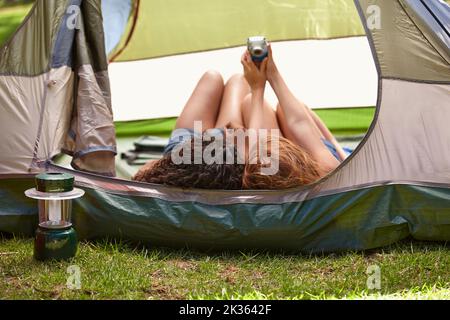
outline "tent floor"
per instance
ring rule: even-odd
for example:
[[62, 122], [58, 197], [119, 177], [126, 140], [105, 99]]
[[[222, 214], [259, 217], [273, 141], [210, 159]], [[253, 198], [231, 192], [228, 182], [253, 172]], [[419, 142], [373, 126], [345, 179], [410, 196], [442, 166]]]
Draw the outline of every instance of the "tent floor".
[[[116, 158], [116, 170], [118, 178], [127, 179], [131, 179], [137, 172], [142, 165], [151, 158], [143, 159], [136, 164], [130, 165], [126, 160], [121, 158], [121, 154], [134, 149], [133, 143], [140, 139], [140, 136], [135, 136], [133, 137], [121, 137], [117, 138], [117, 146], [118, 154]], [[350, 148], [355, 149], [361, 141], [364, 136], [358, 136], [336, 137], [342, 146]], [[64, 167], [71, 168], [70, 164], [71, 158], [64, 155], [55, 160], [55, 163]], [[163, 154], [159, 154], [160, 156]]]

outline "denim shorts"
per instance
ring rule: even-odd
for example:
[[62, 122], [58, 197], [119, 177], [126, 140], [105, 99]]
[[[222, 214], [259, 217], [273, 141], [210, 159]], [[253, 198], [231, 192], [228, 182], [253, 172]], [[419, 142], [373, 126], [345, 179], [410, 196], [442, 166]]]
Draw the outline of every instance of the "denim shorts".
[[[174, 148], [180, 144], [184, 143], [193, 139], [193, 138], [197, 138], [201, 139], [203, 137], [203, 133], [198, 132], [188, 128], [181, 128], [179, 129], [175, 129], [172, 133], [168, 143], [165, 148], [163, 154], [165, 155], [171, 152]], [[219, 134], [224, 135], [225, 131], [221, 128], [215, 128], [207, 131], [210, 135], [215, 135]]]
[[[322, 141], [335, 158], [341, 162], [342, 161], [339, 156], [335, 147], [329, 140], [325, 139], [322, 138]], [[346, 154], [349, 155], [354, 151], [350, 149], [345, 147], [343, 149]]]
[[[199, 132], [192, 129], [186, 128], [180, 128], [173, 131], [168, 143], [165, 148], [163, 153], [165, 155], [169, 153], [178, 145], [184, 143], [193, 139], [194, 138], [202, 138], [203, 134]], [[337, 160], [341, 161], [336, 149], [332, 143], [326, 139], [322, 139], [323, 143]], [[212, 135], [216, 135], [219, 133], [223, 135], [225, 131], [221, 128], [216, 128], [214, 129], [210, 129], [209, 132]], [[343, 147], [344, 151], [349, 155], [351, 154], [353, 150]]]

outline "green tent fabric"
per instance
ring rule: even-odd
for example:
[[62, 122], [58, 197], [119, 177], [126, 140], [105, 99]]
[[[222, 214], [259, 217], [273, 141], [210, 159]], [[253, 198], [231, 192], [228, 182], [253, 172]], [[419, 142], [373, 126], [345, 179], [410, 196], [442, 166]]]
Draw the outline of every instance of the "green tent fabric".
[[[197, 201], [166, 200], [135, 194], [111, 192], [100, 187], [101, 182], [89, 176], [90, 184], [82, 184], [87, 193], [84, 200], [75, 202], [74, 211], [74, 221], [77, 232], [82, 239], [92, 239], [111, 238], [132, 240], [154, 246], [183, 247], [220, 250], [239, 249], [286, 250], [294, 252], [337, 252], [345, 250], [363, 250], [388, 245], [410, 236], [422, 240], [447, 241], [450, 234], [450, 218], [442, 213], [448, 210], [449, 193], [447, 188], [406, 185], [389, 185], [351, 191], [300, 202], [245, 203], [219, 204], [210, 205]], [[13, 200], [17, 201], [16, 212], [0, 215], [0, 224], [3, 230], [13, 231], [17, 234], [28, 235], [33, 233], [38, 223], [33, 200], [22, 200], [22, 190], [33, 186], [33, 178], [14, 178], [0, 181], [3, 190], [9, 190], [0, 202], [1, 207], [10, 206]]]
[[357, 36], [364, 35], [364, 31], [357, 12], [351, 0], [306, 0], [268, 1], [262, 2], [257, 0], [241, 1], [237, 0], [221, 1], [186, 0], [181, 4], [176, 0], [164, 1], [140, 1], [133, 37], [126, 47], [119, 55], [115, 57], [114, 61], [126, 61], [223, 48], [242, 45], [242, 39], [246, 39], [249, 34], [263, 34], [273, 41], [281, 40], [322, 39]]
[[[378, 73], [378, 100], [374, 117], [366, 136], [355, 151], [338, 169], [314, 184], [290, 190], [260, 191], [186, 190], [159, 185], [145, 184], [99, 175], [100, 170], [116, 151], [111, 104], [115, 90], [110, 90], [108, 77], [114, 63], [107, 70], [100, 2], [95, 0], [74, 1], [39, 0], [27, 20], [9, 44], [0, 50], [0, 98], [2, 138], [0, 157], [0, 232], [32, 235], [37, 222], [37, 204], [24, 196], [23, 191], [32, 186], [34, 173], [43, 171], [68, 172], [76, 176], [76, 185], [86, 191], [85, 197], [76, 201], [74, 208], [74, 224], [82, 239], [109, 237], [130, 239], [152, 245], [239, 249], [249, 248], [321, 252], [368, 249], [386, 245], [410, 236], [419, 240], [450, 241], [450, 133], [448, 129], [450, 86], [450, 66], [446, 57], [450, 51], [448, 41], [449, 5], [429, 0], [356, 0], [353, 8], [351, 1], [275, 1], [263, 13], [286, 11], [286, 19], [279, 30], [263, 30], [278, 40], [322, 38], [354, 37], [363, 34], [355, 19], [358, 12], [372, 51]], [[240, 28], [232, 28], [221, 38], [217, 32], [208, 33], [209, 17], [195, 19], [196, 8], [218, 13], [213, 19], [223, 19], [220, 13], [234, 7], [241, 27], [249, 21], [239, 21], [247, 12], [234, 1], [190, 1], [189, 20], [149, 19], [157, 14], [151, 9], [163, 10], [175, 5], [172, 1], [133, 1], [129, 24], [114, 54], [117, 60], [147, 60], [155, 57], [236, 46], [243, 35]], [[173, 120], [141, 120], [141, 122], [119, 124], [117, 128], [121, 135], [143, 132], [148, 124], [163, 134], [173, 125]], [[65, 151], [75, 157], [74, 170], [52, 164], [53, 156]], [[82, 18], [80, 28], [73, 30], [66, 28], [70, 5], [79, 7]], [[297, 17], [291, 10], [301, 5], [301, 10], [315, 18], [292, 27]], [[381, 16], [381, 29], [370, 24], [374, 7], [387, 14]], [[145, 29], [153, 23], [160, 23], [148, 32], [166, 32], [162, 38], [146, 37]], [[44, 32], [46, 41], [36, 42], [36, 25]], [[203, 41], [182, 42], [196, 35]], [[23, 52], [22, 58], [13, 55], [9, 49]], [[337, 129], [341, 123], [335, 115], [332, 119]], [[365, 119], [366, 112], [363, 107], [360, 119]], [[331, 15], [331, 9], [343, 15]], [[30, 51], [36, 52], [36, 65], [33, 56]], [[182, 22], [183, 28], [175, 27]]]

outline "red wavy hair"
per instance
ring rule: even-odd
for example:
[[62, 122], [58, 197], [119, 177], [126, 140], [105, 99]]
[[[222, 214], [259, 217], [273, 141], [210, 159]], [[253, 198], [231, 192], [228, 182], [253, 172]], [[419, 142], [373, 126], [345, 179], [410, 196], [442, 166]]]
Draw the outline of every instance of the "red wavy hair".
[[266, 175], [261, 172], [261, 168], [269, 166], [260, 163], [256, 164], [251, 164], [247, 163], [244, 170], [243, 181], [243, 189], [255, 189], [276, 190], [293, 188], [310, 184], [320, 179], [324, 174], [320, 169], [316, 161], [304, 150], [286, 138], [278, 137], [279, 141], [279, 150], [271, 150], [271, 138], [268, 139], [268, 155], [271, 157], [278, 156], [279, 162], [279, 169], [277, 173], [273, 175]]

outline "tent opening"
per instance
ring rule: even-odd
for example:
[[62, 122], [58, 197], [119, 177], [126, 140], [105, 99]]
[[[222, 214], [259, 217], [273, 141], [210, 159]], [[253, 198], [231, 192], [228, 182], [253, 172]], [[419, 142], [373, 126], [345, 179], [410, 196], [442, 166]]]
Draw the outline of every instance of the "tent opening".
[[[111, 83], [112, 103], [117, 142], [116, 168], [118, 177], [128, 179], [134, 175], [141, 164], [161, 155], [157, 153], [139, 154], [139, 161], [130, 161], [129, 154], [143, 137], [150, 136], [157, 145], [163, 145], [167, 140], [184, 105], [202, 74], [207, 70], [218, 70], [225, 80], [237, 73], [242, 73], [240, 57], [245, 48], [246, 37], [257, 34], [265, 34], [273, 44], [273, 48], [279, 68], [292, 91], [303, 101], [314, 110], [345, 148], [355, 149], [363, 138], [374, 118], [378, 84], [378, 78], [370, 47], [353, 1], [310, 1], [306, 3], [292, 0], [282, 4], [275, 2], [259, 5], [257, 14], [247, 17], [253, 1], [244, 4], [236, 0], [225, 2], [207, 2], [196, 0], [187, 1], [182, 4], [176, 1], [101, 0], [104, 33], [105, 50], [111, 62], [108, 68]], [[54, 157], [56, 163], [70, 168], [71, 157], [61, 154]], [[275, 107], [278, 99], [269, 85], [265, 97]], [[30, 7], [22, 7], [23, 17]], [[261, 23], [266, 19], [274, 22], [270, 24]], [[224, 28], [222, 21], [227, 21], [228, 28]]]
[[[134, 143], [144, 136], [167, 139], [174, 127], [177, 118], [201, 76], [207, 70], [218, 70], [226, 81], [234, 74], [243, 72], [240, 60], [248, 36], [263, 34], [271, 41], [278, 66], [292, 91], [318, 114], [332, 132], [345, 147], [355, 149], [363, 138], [374, 118], [378, 84], [378, 77], [369, 44], [353, 1], [310, 1], [303, 3], [292, 1], [282, 4], [275, 2], [258, 5], [258, 12], [250, 16], [246, 14], [253, 5], [251, 1], [244, 3], [238, 1], [220, 2], [188, 1], [181, 4], [175, 1], [155, 2], [138, 1], [129, 3], [129, 11], [104, 1], [104, 24], [106, 39], [112, 38], [116, 29], [107, 27], [115, 21], [125, 21], [123, 12], [131, 12], [126, 24], [121, 23], [125, 35], [109, 56], [112, 61], [109, 66], [119, 156], [116, 162], [118, 175], [128, 178], [134, 174], [141, 164], [155, 155], [142, 155], [142, 159], [132, 166], [126, 154], [134, 149]], [[269, 85], [266, 91], [266, 98], [274, 108], [279, 101]], [[336, 16], [336, 12], [341, 12], [346, 18]], [[272, 21], [269, 25], [263, 21]]]

